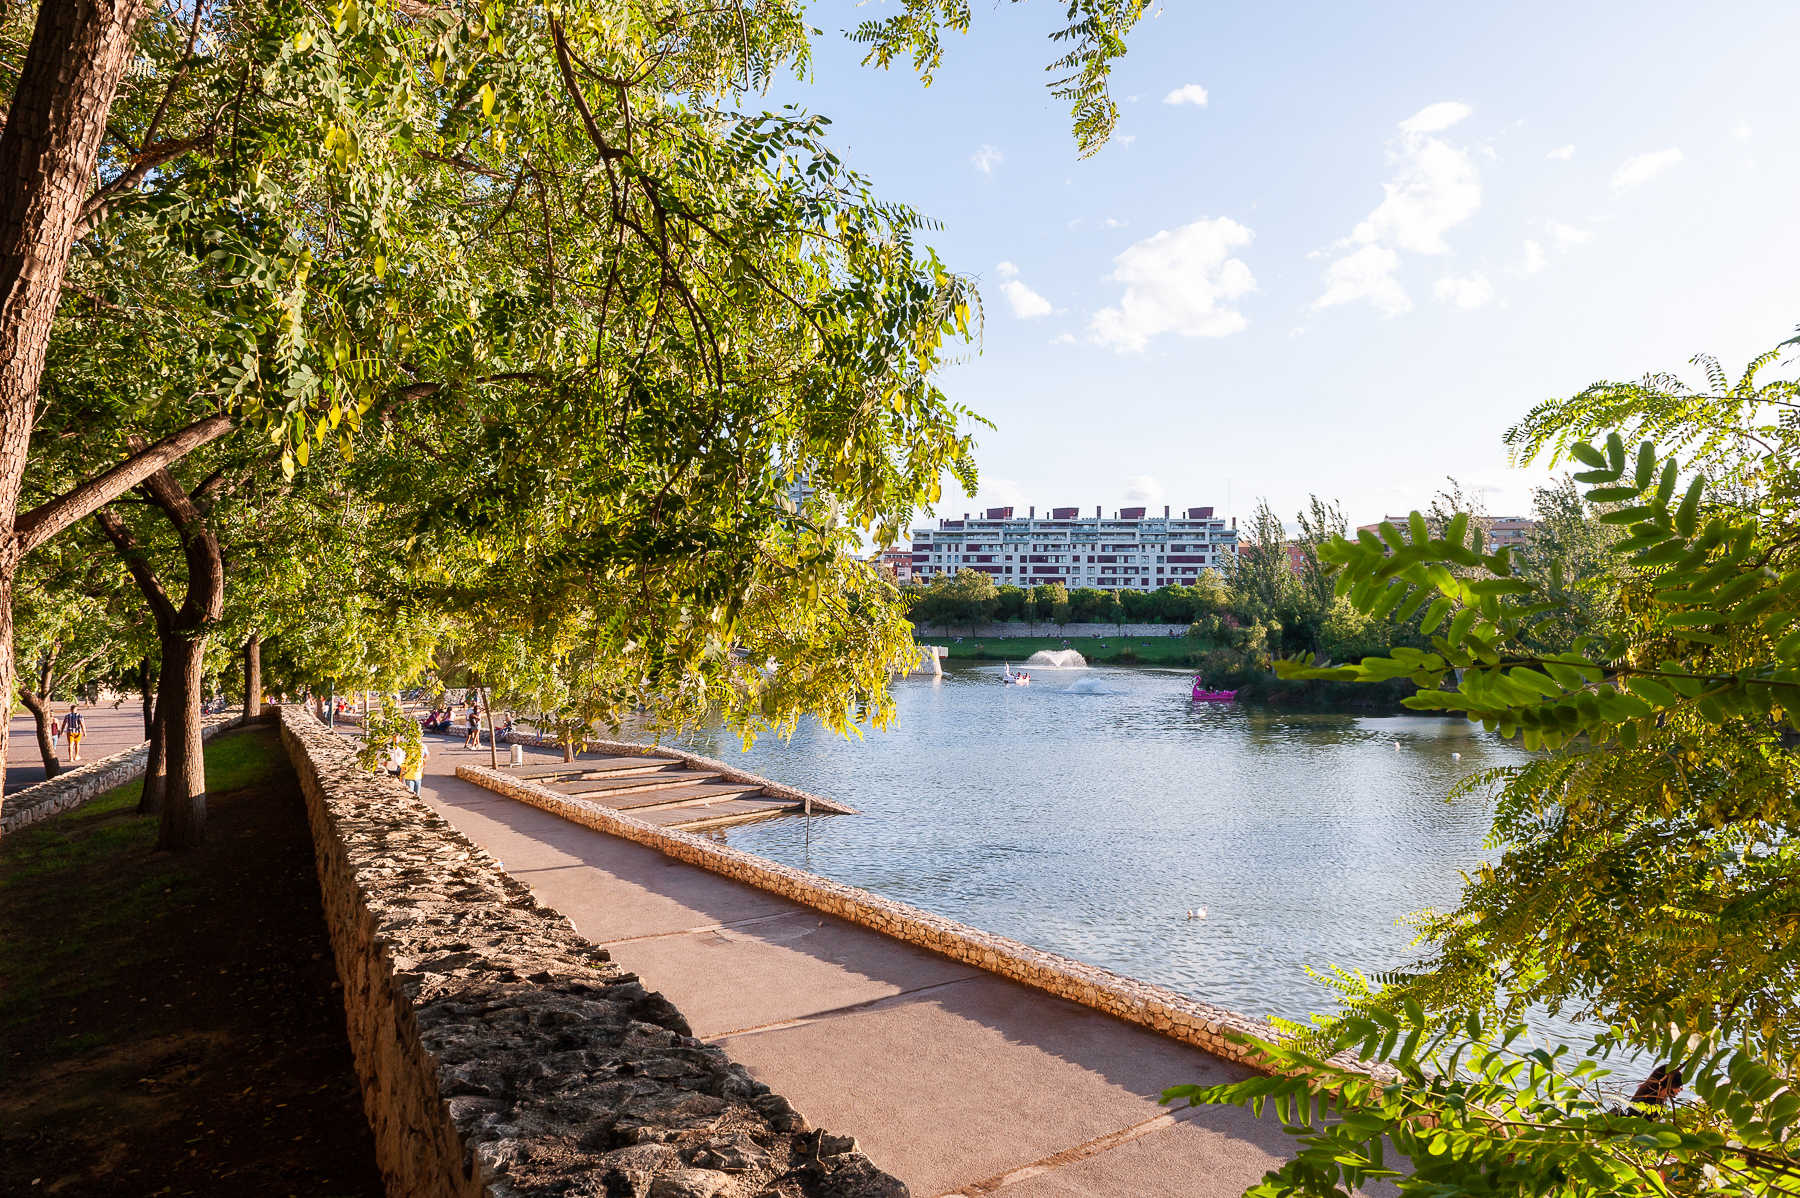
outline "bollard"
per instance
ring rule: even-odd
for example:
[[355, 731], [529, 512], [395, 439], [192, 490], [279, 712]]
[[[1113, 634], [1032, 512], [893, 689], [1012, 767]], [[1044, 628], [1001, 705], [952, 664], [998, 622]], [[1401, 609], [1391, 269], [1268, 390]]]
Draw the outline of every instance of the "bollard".
[[523, 757], [522, 746], [516, 743], [510, 746], [510, 764], [513, 766], [519, 766], [523, 764]]

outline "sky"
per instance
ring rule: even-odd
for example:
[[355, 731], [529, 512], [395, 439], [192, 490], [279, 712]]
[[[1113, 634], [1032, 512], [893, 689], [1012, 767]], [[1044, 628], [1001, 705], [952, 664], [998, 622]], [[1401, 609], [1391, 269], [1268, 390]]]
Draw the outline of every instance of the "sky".
[[976, 4], [970, 34], [949, 37], [947, 59], [928, 90], [907, 69], [866, 69], [841, 29], [893, 9], [874, 1], [811, 10], [821, 35], [810, 81], [772, 94], [833, 118], [832, 142], [889, 199], [908, 203], [942, 225], [926, 237], [951, 268], [978, 278], [984, 302], [983, 334], [941, 376], [947, 395], [995, 424], [976, 431], [981, 487], [973, 499], [951, 484], [934, 515], [954, 517], [989, 505], [1212, 506], [1245, 520], [1263, 496], [1289, 521], [1312, 493], [1341, 502], [1353, 524], [1427, 505], [1448, 476], [1481, 493], [1490, 514], [1525, 514], [1545, 470], [1510, 468], [1501, 434], [1533, 405], [1601, 381], [1667, 370], [1698, 378], [1688, 359], [1711, 352], [1734, 371], [1800, 326], [1800, 101], [1790, 58], [1800, 39], [1800, 5], [1790, 3], [1170, 4], [1141, 24], [1113, 78], [1123, 117], [1111, 143], [1094, 158], [1077, 157], [1065, 108], [1042, 87], [1060, 5]]

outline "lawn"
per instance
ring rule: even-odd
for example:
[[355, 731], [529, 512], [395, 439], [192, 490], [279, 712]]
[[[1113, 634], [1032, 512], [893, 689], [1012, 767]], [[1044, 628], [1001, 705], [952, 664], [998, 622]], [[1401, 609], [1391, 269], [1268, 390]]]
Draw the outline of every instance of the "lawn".
[[1075, 649], [1091, 664], [1182, 666], [1194, 665], [1209, 646], [1184, 636], [1138, 636], [1070, 637], [1043, 636], [998, 638], [935, 638], [933, 642], [945, 644], [951, 659], [1022, 661], [1038, 650]]
[[227, 733], [207, 745], [208, 830], [203, 846], [180, 856], [155, 851], [155, 820], [135, 813], [141, 783], [131, 783], [0, 841], [0, 1077], [0, 1194], [380, 1194], [381, 1184], [344, 1033], [344, 1021], [298, 784], [272, 728]]

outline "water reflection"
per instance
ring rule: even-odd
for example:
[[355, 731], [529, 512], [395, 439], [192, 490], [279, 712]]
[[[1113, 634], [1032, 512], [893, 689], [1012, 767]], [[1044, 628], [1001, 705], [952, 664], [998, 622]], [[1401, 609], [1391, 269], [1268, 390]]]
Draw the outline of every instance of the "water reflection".
[[[999, 686], [999, 667], [951, 667], [943, 679], [899, 683], [897, 727], [855, 742], [804, 728], [789, 745], [767, 740], [740, 757], [755, 772], [855, 804], [862, 816], [774, 820], [728, 831], [730, 844], [1249, 1013], [1297, 1016], [1330, 1006], [1330, 992], [1302, 969], [1335, 963], [1372, 972], [1402, 963], [1411, 935], [1399, 922], [1407, 913], [1455, 901], [1462, 872], [1479, 863], [1491, 813], [1483, 799], [1444, 803], [1451, 786], [1471, 771], [1522, 760], [1518, 750], [1457, 720], [1292, 714], [1189, 701], [1187, 673], [1168, 670], [1034, 670], [1031, 688]], [[739, 759], [735, 738], [702, 735], [695, 743], [711, 755]], [[1187, 908], [1206, 906], [1206, 920], [1186, 920]]]

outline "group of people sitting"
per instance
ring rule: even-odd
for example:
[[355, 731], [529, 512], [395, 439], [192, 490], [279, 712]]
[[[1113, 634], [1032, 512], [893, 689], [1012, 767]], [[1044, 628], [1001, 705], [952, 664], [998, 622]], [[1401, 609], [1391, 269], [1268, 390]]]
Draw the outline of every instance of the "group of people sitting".
[[[456, 722], [459, 705], [446, 704], [435, 708], [420, 721], [424, 732], [449, 734]], [[466, 732], [464, 748], [473, 748], [478, 746], [481, 734], [489, 725], [482, 715], [481, 706], [472, 700], [466, 706], [465, 724]], [[497, 730], [497, 741], [506, 741], [514, 730], [515, 722], [509, 712]]]

